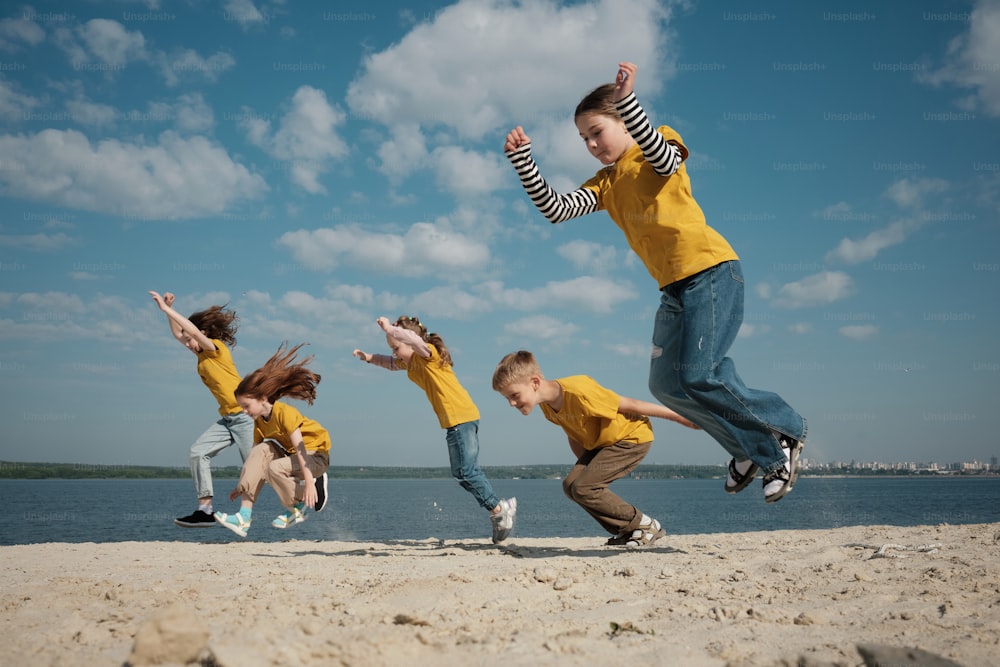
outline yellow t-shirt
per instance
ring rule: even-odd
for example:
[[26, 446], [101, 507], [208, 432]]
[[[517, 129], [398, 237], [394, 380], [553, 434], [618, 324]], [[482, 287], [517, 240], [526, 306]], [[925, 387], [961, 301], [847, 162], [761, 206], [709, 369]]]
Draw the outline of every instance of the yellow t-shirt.
[[653, 441], [653, 431], [648, 417], [619, 413], [620, 399], [618, 394], [602, 386], [585, 374], [556, 380], [563, 390], [563, 404], [558, 413], [545, 403], [540, 404], [544, 416], [551, 422], [561, 426], [568, 436], [588, 450], [615, 444], [619, 442], [644, 443]]
[[272, 439], [280, 443], [287, 453], [291, 455], [295, 453], [295, 448], [291, 440], [291, 435], [296, 429], [300, 430], [305, 448], [309, 452], [320, 452], [329, 453], [331, 447], [330, 438], [327, 430], [314, 420], [304, 417], [295, 407], [281, 402], [274, 402], [270, 417], [266, 420], [262, 417], [255, 419], [255, 435], [254, 442], [258, 443], [266, 439]]
[[[603, 169], [581, 186], [592, 190], [597, 196], [599, 210], [606, 210], [613, 221], [622, 229], [629, 244], [661, 288], [726, 261], [739, 259], [736, 253], [722, 235], [707, 225], [704, 214], [692, 195], [690, 181], [683, 163], [672, 176], [665, 178], [655, 173], [637, 145], [633, 145], [618, 162]], [[687, 155], [681, 136], [666, 125], [657, 129], [666, 140], [678, 146]]]
[[462, 386], [450, 365], [441, 366], [439, 353], [433, 345], [427, 345], [430, 351], [430, 358], [424, 358], [415, 352], [406, 367], [408, 378], [424, 390], [438, 418], [440, 426], [446, 429], [463, 423], [479, 420], [480, 414], [477, 407], [466, 390]]
[[241, 380], [232, 358], [230, 351], [220, 340], [211, 339], [216, 350], [202, 350], [197, 353], [197, 371], [203, 382], [216, 399], [219, 405], [219, 414], [223, 416], [239, 413], [243, 411], [235, 399], [234, 393]]

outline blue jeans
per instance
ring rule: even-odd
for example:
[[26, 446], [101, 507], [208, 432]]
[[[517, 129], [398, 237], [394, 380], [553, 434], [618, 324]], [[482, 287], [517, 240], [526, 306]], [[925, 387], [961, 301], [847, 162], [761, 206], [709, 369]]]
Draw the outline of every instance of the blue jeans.
[[736, 372], [735, 364], [726, 354], [735, 339], [743, 319], [744, 282], [740, 262], [728, 261], [664, 287], [654, 326], [649, 389], [659, 401], [692, 421], [714, 438], [737, 460], [751, 459], [766, 473], [781, 467], [785, 460], [777, 435], [783, 434], [800, 441], [805, 439], [806, 422], [776, 393], [748, 388]]
[[499, 504], [499, 499], [478, 463], [479, 442], [478, 433], [479, 421], [475, 420], [457, 425], [446, 429], [446, 439], [448, 447], [451, 473], [463, 488], [472, 494], [481, 507], [491, 511]]
[[190, 446], [190, 467], [198, 499], [214, 496], [211, 472], [211, 459], [229, 446], [235, 444], [238, 449], [242, 462], [246, 460], [253, 445], [254, 420], [243, 412], [222, 417], [212, 425]]

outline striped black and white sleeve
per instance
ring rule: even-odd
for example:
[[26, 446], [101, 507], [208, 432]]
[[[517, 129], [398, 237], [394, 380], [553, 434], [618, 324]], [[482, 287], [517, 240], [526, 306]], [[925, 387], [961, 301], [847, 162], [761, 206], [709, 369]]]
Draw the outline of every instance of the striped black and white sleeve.
[[658, 175], [665, 177], [669, 177], [677, 171], [685, 157], [681, 148], [666, 141], [663, 137], [651, 124], [645, 112], [638, 102], [634, 92], [616, 103], [616, 108], [622, 118], [629, 133], [635, 140], [647, 161]]
[[569, 219], [595, 212], [598, 207], [596, 195], [591, 189], [581, 188], [567, 194], [556, 193], [546, 182], [540, 174], [537, 165], [530, 154], [530, 143], [506, 154], [516, 170], [522, 185], [533, 203], [544, 216], [552, 223], [559, 223]]

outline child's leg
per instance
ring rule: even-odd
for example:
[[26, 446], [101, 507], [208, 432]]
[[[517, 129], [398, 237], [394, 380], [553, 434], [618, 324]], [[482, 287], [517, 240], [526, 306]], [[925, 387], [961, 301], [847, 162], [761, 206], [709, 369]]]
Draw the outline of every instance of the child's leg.
[[236, 488], [235, 493], [242, 495], [244, 503], [249, 502], [250, 506], [256, 501], [267, 477], [268, 468], [271, 462], [277, 455], [275, 449], [278, 446], [266, 441], [257, 444], [251, 450], [241, 470], [240, 478]]
[[612, 482], [627, 475], [637, 467], [649, 450], [652, 443], [619, 443], [586, 451], [562, 483], [565, 494], [590, 514], [605, 530], [613, 535], [638, 528], [643, 515], [637, 508], [623, 500], [608, 488]]
[[462, 487], [471, 493], [481, 507], [491, 511], [498, 505], [499, 499], [478, 463], [479, 442], [478, 435], [478, 421], [472, 421], [446, 429], [446, 437], [452, 474]]
[[238, 414], [229, 416], [229, 427], [233, 444], [235, 444], [239, 453], [242, 462], [245, 462], [254, 444], [254, 422], [252, 418], [244, 412]]
[[189, 459], [191, 474], [194, 481], [198, 498], [204, 500], [211, 499], [214, 494], [211, 472], [211, 459], [234, 442], [228, 418], [223, 417], [209, 427], [190, 447]]
[[[287, 456], [282, 456], [271, 461], [266, 472], [268, 482], [275, 490], [283, 507], [289, 510], [302, 501], [301, 481], [304, 475], [295, 457]], [[320, 477], [329, 468], [329, 459], [326, 454], [308, 452], [306, 456], [306, 464], [314, 477]]]
[[738, 443], [743, 451], [766, 473], [783, 467], [787, 459], [775, 431], [801, 441], [805, 435], [805, 421], [776, 393], [747, 388], [736, 371], [735, 364], [726, 354], [737, 335], [743, 316], [743, 278], [739, 262], [730, 260], [684, 281], [682, 292], [677, 296], [682, 302], [683, 333], [678, 340], [678, 363], [675, 371], [684, 393], [712, 413]]

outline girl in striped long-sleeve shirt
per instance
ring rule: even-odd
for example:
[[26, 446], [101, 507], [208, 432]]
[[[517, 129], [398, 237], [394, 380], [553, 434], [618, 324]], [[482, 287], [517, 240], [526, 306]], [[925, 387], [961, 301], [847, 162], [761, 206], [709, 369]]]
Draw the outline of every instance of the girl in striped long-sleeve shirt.
[[640, 257], [662, 293], [654, 327], [649, 386], [653, 396], [712, 435], [731, 456], [725, 491], [735, 493], [746, 487], [761, 470], [765, 500], [774, 503], [791, 490], [797, 478], [799, 457], [807, 429], [804, 419], [776, 394], [746, 387], [727, 353], [742, 323], [744, 284], [739, 258], [724, 237], [706, 224], [704, 213], [694, 199], [684, 163], [689, 153], [678, 133], [665, 125], [654, 129], [634, 93], [636, 65], [622, 61], [615, 82], [598, 87], [579, 102], [574, 121], [589, 152], [605, 166], [574, 192], [557, 194], [542, 177], [532, 157], [530, 139], [519, 125], [508, 134], [504, 148], [532, 202], [552, 224], [602, 210], [621, 228], [632, 250]]

